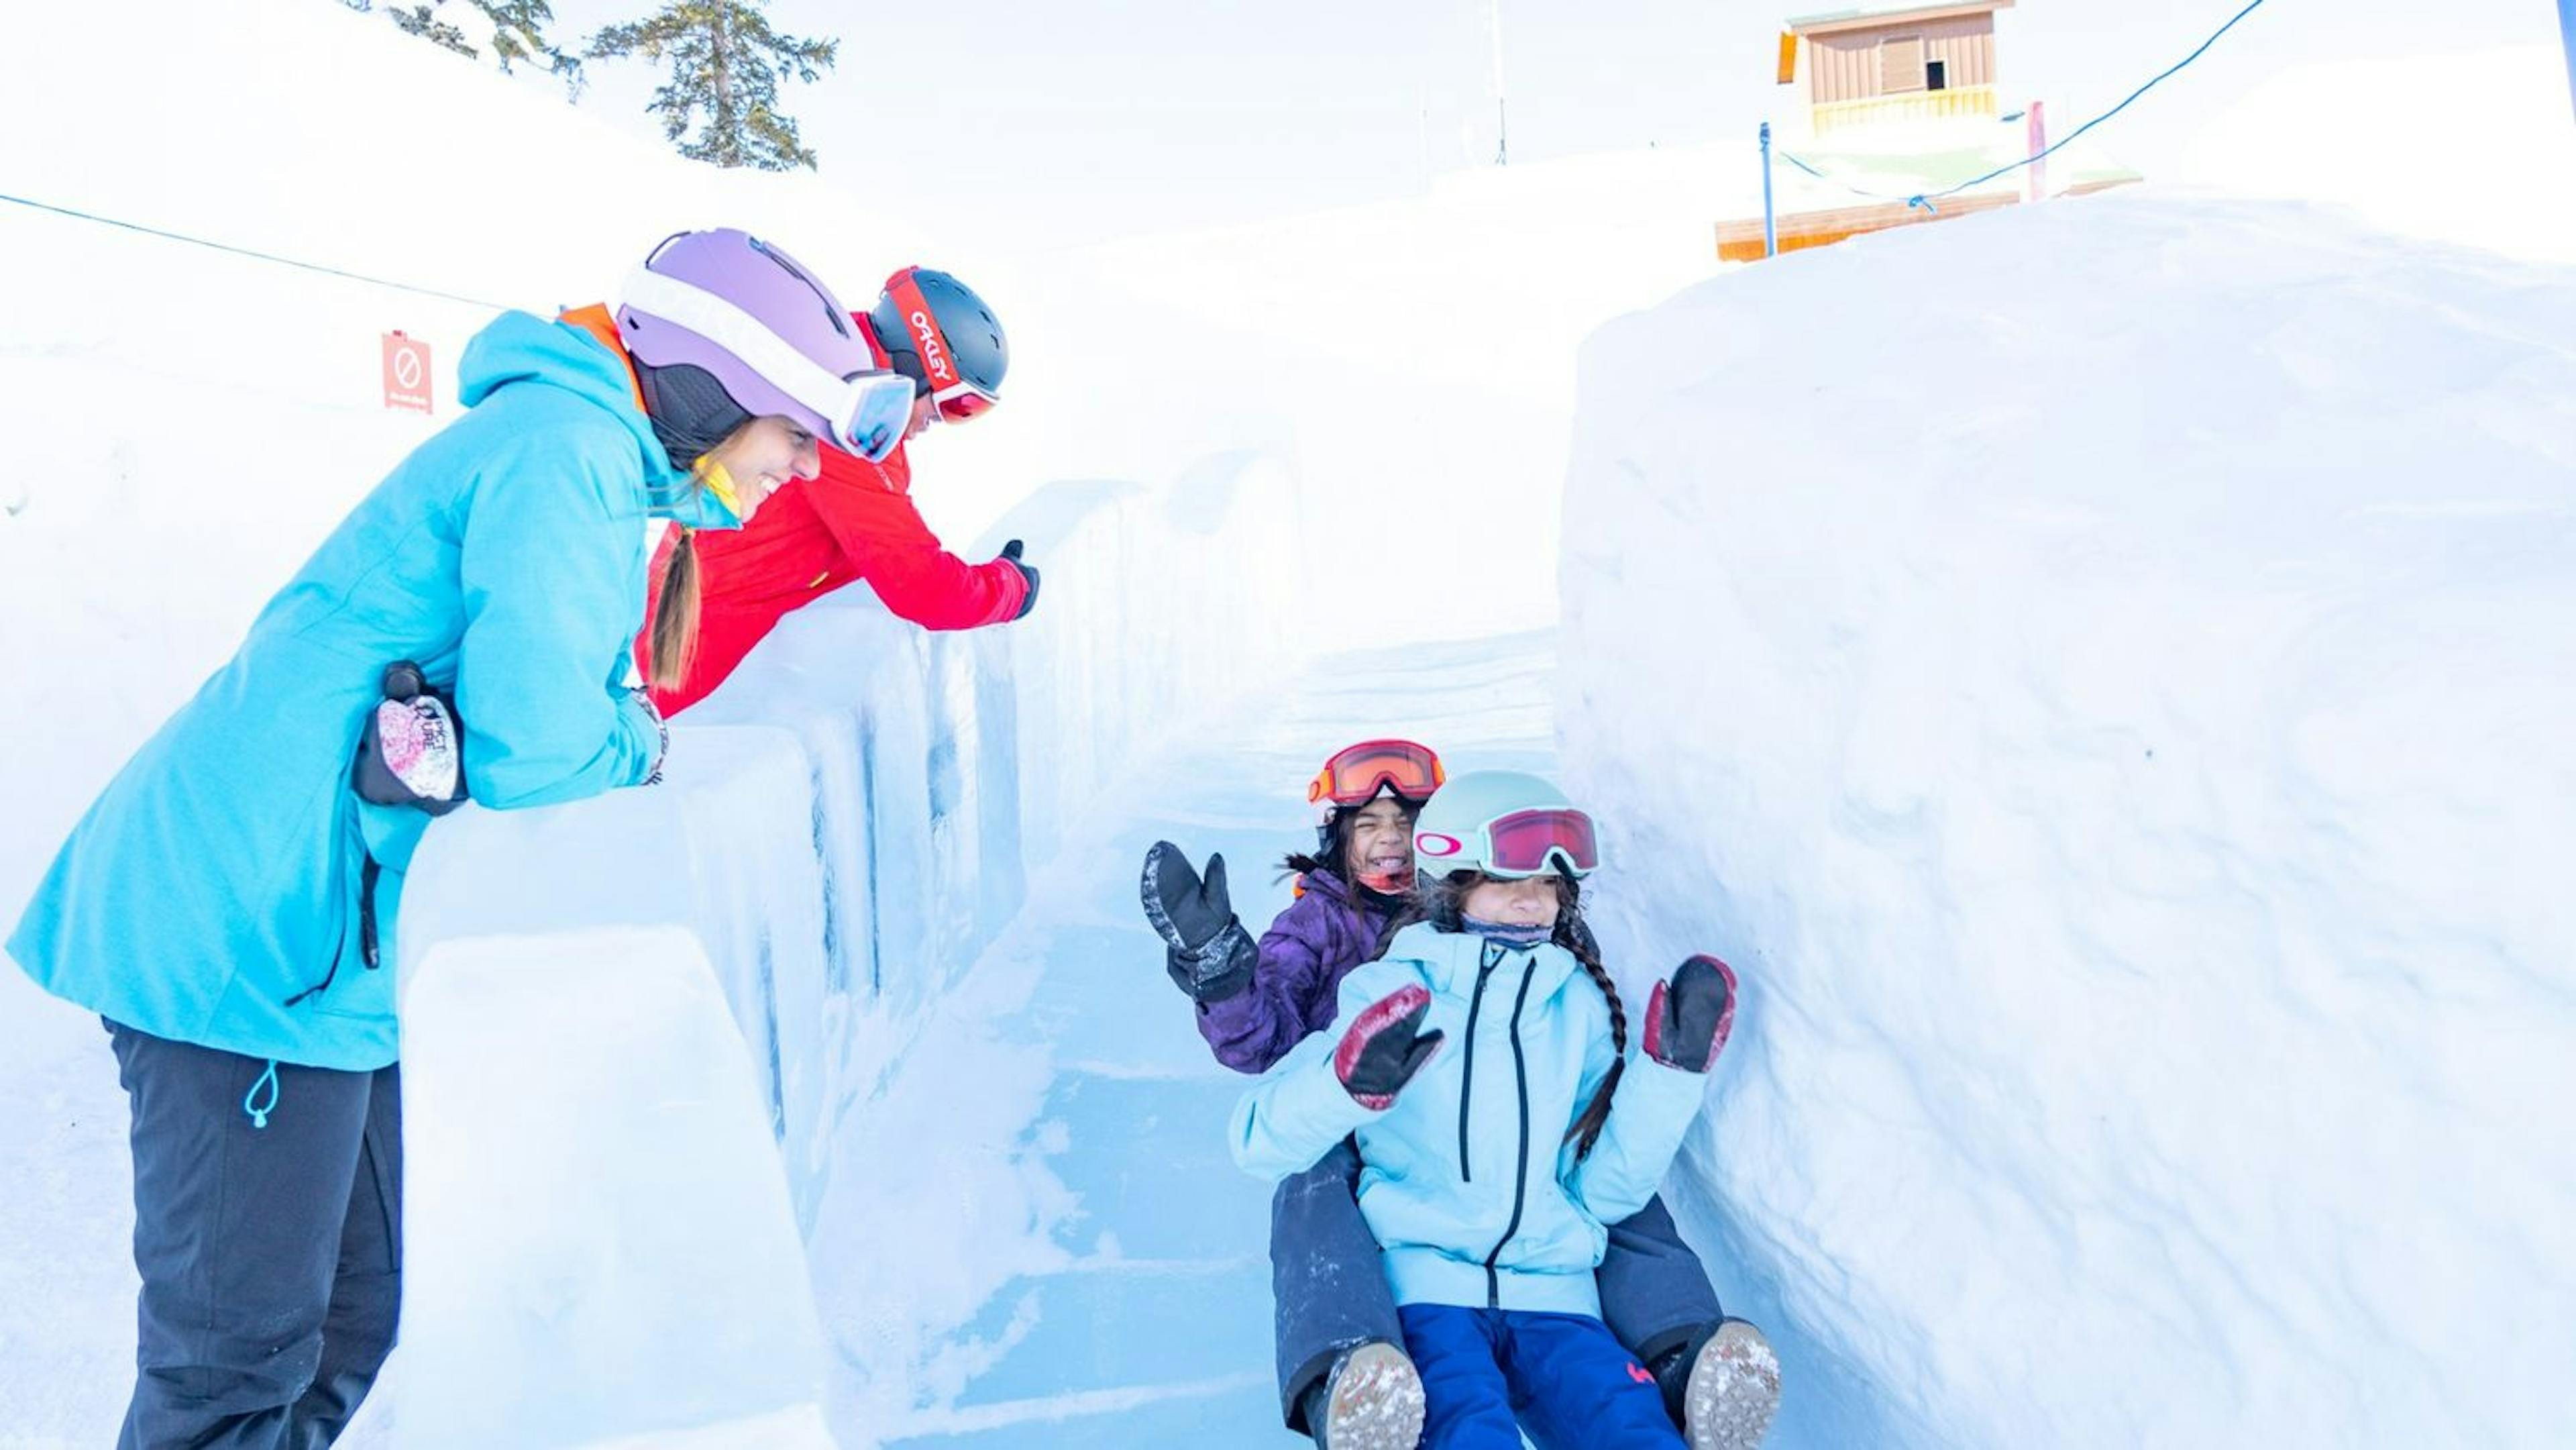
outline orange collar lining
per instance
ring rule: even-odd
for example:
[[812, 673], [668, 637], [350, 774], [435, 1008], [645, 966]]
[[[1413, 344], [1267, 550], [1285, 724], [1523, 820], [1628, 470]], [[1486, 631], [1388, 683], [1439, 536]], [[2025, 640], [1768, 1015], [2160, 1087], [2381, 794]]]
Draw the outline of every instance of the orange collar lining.
[[605, 304], [592, 304], [581, 308], [568, 309], [559, 314], [559, 321], [581, 329], [605, 345], [625, 366], [631, 394], [639, 411], [649, 416], [632, 358], [623, 346], [620, 332], [613, 316]]

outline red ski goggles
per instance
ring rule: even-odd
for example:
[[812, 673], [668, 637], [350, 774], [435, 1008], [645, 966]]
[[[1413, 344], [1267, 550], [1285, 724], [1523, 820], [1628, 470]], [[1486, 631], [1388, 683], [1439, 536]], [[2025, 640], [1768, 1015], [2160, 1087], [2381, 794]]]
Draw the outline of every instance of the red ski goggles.
[[1333, 807], [1361, 805], [1388, 789], [1417, 803], [1430, 797], [1446, 779], [1439, 757], [1427, 747], [1408, 740], [1380, 739], [1352, 745], [1330, 757], [1310, 784], [1308, 799], [1321, 812]]
[[1416, 840], [1417, 852], [1435, 862], [1452, 857], [1460, 868], [1471, 867], [1495, 877], [1522, 878], [1537, 875], [1556, 867], [1579, 879], [1598, 868], [1600, 859], [1594, 822], [1582, 810], [1567, 807], [1524, 810], [1497, 817], [1481, 828], [1484, 850], [1475, 853], [1468, 843], [1435, 833], [1421, 833]]

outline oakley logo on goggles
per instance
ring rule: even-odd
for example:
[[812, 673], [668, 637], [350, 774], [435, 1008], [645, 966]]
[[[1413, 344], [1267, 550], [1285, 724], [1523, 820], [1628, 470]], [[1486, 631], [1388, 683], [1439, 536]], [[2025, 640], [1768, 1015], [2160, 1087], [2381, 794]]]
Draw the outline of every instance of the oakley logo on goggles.
[[963, 422], [985, 413], [999, 401], [994, 393], [963, 378], [955, 365], [949, 344], [927, 301], [913, 278], [913, 269], [908, 268], [889, 279], [886, 290], [895, 301], [913, 341], [925, 373], [924, 383], [934, 404], [934, 415], [946, 422]]
[[913, 400], [911, 381], [893, 372], [867, 371], [838, 378], [727, 300], [689, 284], [640, 267], [628, 276], [620, 300], [644, 313], [689, 330], [725, 351], [828, 424], [827, 442], [872, 462], [883, 461], [903, 440]]
[[1332, 756], [1309, 785], [1310, 804], [1348, 806], [1366, 803], [1385, 788], [1418, 802], [1431, 796], [1446, 778], [1437, 756], [1429, 748], [1407, 740], [1383, 739], [1352, 745]]
[[[1554, 865], [1579, 878], [1598, 868], [1600, 860], [1593, 822], [1586, 813], [1569, 807], [1517, 811], [1497, 818], [1482, 827], [1486, 848], [1480, 866], [1490, 876], [1520, 878], [1539, 874]], [[1415, 838], [1418, 852], [1436, 858], [1456, 856], [1466, 851], [1466, 843], [1436, 833], [1421, 833]]]

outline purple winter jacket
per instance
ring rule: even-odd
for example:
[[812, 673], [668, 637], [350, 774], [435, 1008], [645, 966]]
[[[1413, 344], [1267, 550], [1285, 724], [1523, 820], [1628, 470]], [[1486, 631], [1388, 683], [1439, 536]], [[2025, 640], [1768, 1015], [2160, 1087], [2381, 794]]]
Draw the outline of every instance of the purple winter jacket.
[[1305, 874], [1304, 893], [1279, 915], [1260, 939], [1251, 985], [1234, 996], [1197, 1007], [1198, 1028], [1223, 1064], [1246, 1074], [1262, 1074], [1307, 1036], [1328, 1027], [1336, 1017], [1338, 985], [1352, 970], [1382, 954], [1396, 909], [1388, 899], [1351, 889], [1334, 872], [1319, 870]]

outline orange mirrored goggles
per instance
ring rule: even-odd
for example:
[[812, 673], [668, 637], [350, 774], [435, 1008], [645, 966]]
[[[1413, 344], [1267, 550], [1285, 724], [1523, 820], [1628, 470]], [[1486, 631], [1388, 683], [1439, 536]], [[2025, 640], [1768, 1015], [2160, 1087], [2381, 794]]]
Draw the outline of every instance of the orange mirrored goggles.
[[961, 423], [983, 415], [996, 405], [998, 400], [993, 394], [970, 383], [961, 381], [949, 388], [933, 393], [932, 397], [938, 419], [948, 423]]
[[1417, 804], [1431, 796], [1445, 780], [1445, 772], [1435, 751], [1410, 740], [1378, 739], [1349, 746], [1330, 757], [1309, 786], [1308, 800], [1320, 811], [1363, 804], [1387, 789]]

